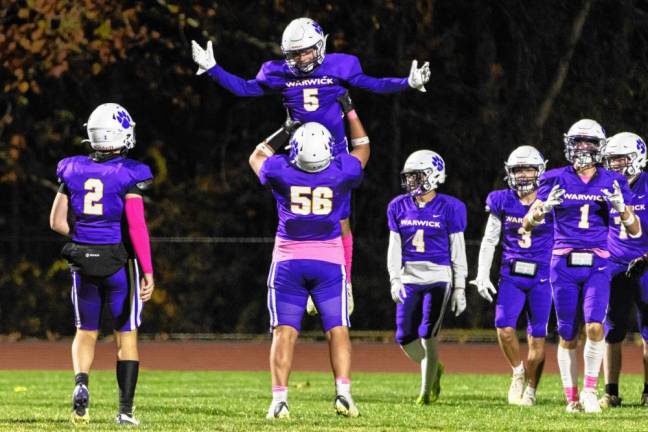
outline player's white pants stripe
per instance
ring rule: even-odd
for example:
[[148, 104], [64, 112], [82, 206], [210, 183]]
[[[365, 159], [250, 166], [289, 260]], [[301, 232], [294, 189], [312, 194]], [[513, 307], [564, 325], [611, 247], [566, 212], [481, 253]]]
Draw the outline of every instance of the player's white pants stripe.
[[447, 306], [449, 300], [451, 296], [452, 290], [450, 287], [450, 283], [447, 283], [446, 285], [444, 297], [440, 312], [437, 321], [434, 326], [431, 333], [434, 337], [436, 335], [440, 329]]
[[143, 303], [140, 296], [141, 292], [140, 276], [138, 263], [136, 259], [134, 259], [135, 277], [135, 294], [136, 310], [135, 314], [138, 328], [141, 324], [141, 318]]
[[268, 290], [267, 299], [267, 305], [270, 317], [270, 327], [273, 328], [278, 325], [278, 321], [276, 307], [276, 298], [275, 294], [274, 283], [276, 268], [276, 264], [274, 261], [271, 265], [267, 281]]
[[81, 324], [78, 303], [77, 280], [78, 276], [77, 272], [71, 272], [73, 284], [72, 285], [72, 301], [74, 309], [75, 319], [75, 327], [80, 328]]
[[141, 314], [142, 302], [140, 296], [140, 277], [137, 259], [129, 260], [129, 281], [131, 293], [131, 297], [130, 302], [131, 302], [130, 317], [130, 330], [135, 330], [141, 323]]
[[342, 281], [341, 307], [342, 325], [349, 327], [348, 302], [348, 296], [346, 278], [346, 274], [344, 265], [341, 265]]

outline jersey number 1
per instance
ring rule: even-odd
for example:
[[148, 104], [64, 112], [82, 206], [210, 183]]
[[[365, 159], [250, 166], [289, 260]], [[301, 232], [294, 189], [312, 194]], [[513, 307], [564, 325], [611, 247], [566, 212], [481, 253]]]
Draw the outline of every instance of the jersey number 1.
[[84, 214], [95, 215], [103, 215], [103, 205], [99, 201], [102, 199], [104, 186], [101, 180], [94, 178], [89, 178], [84, 184], [84, 190], [88, 191], [84, 197], [84, 205], [83, 210]]

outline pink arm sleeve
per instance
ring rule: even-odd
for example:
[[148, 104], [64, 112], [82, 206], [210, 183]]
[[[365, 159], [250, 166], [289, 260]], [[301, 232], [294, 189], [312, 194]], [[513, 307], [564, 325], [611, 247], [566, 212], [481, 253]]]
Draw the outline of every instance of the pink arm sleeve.
[[153, 273], [149, 235], [144, 215], [144, 210], [143, 199], [140, 197], [137, 198], [133, 197], [125, 200], [125, 211], [128, 224], [129, 233], [137, 258], [144, 273]]

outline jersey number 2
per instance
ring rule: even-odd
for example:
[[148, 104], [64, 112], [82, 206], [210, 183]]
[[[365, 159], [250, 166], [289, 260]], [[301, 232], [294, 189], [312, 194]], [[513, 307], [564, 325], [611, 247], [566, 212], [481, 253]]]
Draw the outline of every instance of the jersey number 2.
[[309, 112], [316, 111], [319, 107], [318, 88], [304, 88], [303, 91], [303, 95], [304, 109]]
[[104, 186], [101, 180], [94, 178], [89, 178], [84, 184], [84, 190], [88, 191], [84, 197], [84, 205], [83, 210], [84, 214], [95, 215], [103, 215], [103, 205], [99, 201], [102, 199]]

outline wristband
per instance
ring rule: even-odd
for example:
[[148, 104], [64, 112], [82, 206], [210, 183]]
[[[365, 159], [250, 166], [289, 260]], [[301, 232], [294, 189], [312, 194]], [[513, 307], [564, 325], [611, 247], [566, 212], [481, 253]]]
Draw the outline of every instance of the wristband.
[[351, 141], [352, 147], [355, 147], [361, 145], [366, 145], [370, 143], [369, 137], [368, 136], [364, 136], [364, 137], [352, 139]]
[[631, 216], [625, 220], [621, 219], [622, 224], [626, 227], [628, 227], [632, 225], [635, 221], [635, 215], [633, 214], [631, 214]]

